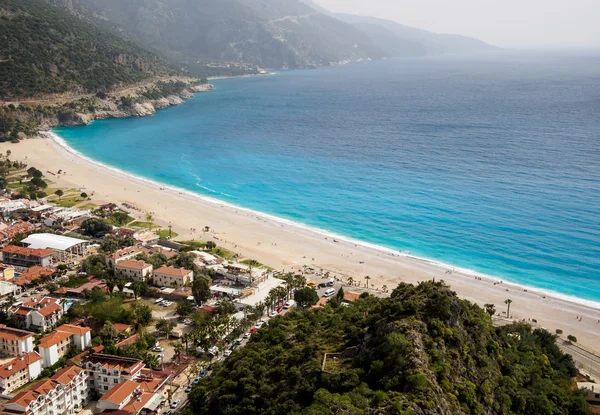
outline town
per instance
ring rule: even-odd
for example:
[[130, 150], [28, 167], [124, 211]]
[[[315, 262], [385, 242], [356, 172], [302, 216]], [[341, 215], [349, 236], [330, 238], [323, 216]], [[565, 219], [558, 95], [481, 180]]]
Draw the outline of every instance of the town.
[[[364, 288], [353, 292], [340, 290], [341, 283], [321, 270], [309, 269], [286, 274], [217, 246], [214, 242], [198, 240], [175, 242], [173, 230], [156, 228], [151, 213], [135, 211], [135, 207], [107, 202], [98, 204], [93, 197], [78, 189], [51, 189], [52, 181], [34, 167], [11, 160], [9, 152], [0, 159], [0, 183], [3, 193], [0, 203], [0, 237], [2, 258], [0, 268], [0, 412], [7, 415], [52, 413], [61, 414], [119, 412], [129, 414], [175, 413], [185, 408], [188, 394], [195, 385], [270, 320], [295, 307], [319, 307], [330, 301], [347, 304], [357, 299]], [[207, 225], [202, 231], [211, 232]]]

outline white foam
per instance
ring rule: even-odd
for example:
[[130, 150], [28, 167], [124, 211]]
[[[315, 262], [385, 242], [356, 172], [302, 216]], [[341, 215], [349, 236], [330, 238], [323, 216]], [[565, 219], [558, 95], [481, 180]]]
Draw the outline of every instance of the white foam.
[[[432, 259], [416, 256], [409, 253], [345, 236], [290, 220], [236, 205], [218, 199], [203, 195], [171, 185], [168, 185], [135, 175], [97, 161], [86, 156], [69, 146], [64, 139], [53, 132], [40, 133], [48, 136], [66, 152], [91, 164], [148, 184], [169, 189], [219, 206], [226, 206], [231, 209], [248, 213], [255, 216], [316, 234], [350, 244], [357, 245], [394, 256], [406, 257], [435, 267], [444, 272], [448, 270], [469, 276], [478, 277], [493, 281], [503, 280], [503, 284], [524, 290], [530, 291], [558, 299], [600, 310], [600, 302], [584, 299], [574, 296], [561, 293], [555, 291], [513, 282], [509, 278], [495, 276], [456, 266]], [[219, 193], [198, 183], [196, 185], [209, 191]], [[439, 279], [444, 279], [442, 274]]]

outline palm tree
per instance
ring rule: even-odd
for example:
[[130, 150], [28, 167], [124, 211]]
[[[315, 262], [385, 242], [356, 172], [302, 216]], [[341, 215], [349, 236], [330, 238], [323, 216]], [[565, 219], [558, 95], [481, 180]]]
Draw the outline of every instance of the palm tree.
[[369, 280], [372, 278], [369, 276], [365, 276], [364, 278], [366, 281], [366, 287], [368, 290], [369, 286]]
[[180, 361], [180, 357], [183, 352], [184, 352], [185, 348], [181, 341], [178, 341], [173, 345], [174, 349], [174, 355], [177, 356], [178, 360], [179, 363]]
[[138, 281], [136, 281], [132, 283], [131, 288], [133, 292], [134, 296], [134, 300], [138, 300], [137, 299], [141, 292], [143, 287], [142, 283]]
[[490, 315], [491, 318], [495, 313], [496, 309], [495, 310], [495, 305], [490, 303], [486, 303], [488, 304], [484, 304], [484, 308], [486, 313]]
[[255, 311], [256, 311], [255, 316], [255, 317], [259, 319], [264, 315], [264, 310], [265, 312], [266, 305], [264, 301], [259, 301], [261, 302], [256, 303], [254, 307]]
[[512, 302], [512, 300], [510, 299], [508, 299], [503, 302], [506, 304], [507, 304], [507, 318], [510, 318], [510, 306]]
[[145, 218], [148, 223], [149, 230], [153, 229], [152, 228], [154, 218], [150, 212], [147, 212]]
[[189, 342], [193, 342], [194, 340], [194, 334], [191, 332], [187, 332], [189, 333], [185, 333], [182, 337], [182, 340], [185, 344], [185, 352], [188, 353], [189, 353]]

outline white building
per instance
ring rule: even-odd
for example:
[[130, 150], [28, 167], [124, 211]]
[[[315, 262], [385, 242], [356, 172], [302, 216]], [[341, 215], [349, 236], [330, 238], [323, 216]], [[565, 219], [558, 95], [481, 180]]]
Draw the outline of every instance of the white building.
[[141, 260], [120, 260], [114, 267], [116, 271], [120, 271], [128, 280], [141, 282], [152, 276], [153, 266]]
[[24, 328], [36, 330], [42, 332], [53, 328], [63, 316], [64, 312], [59, 299], [48, 297], [39, 298], [33, 297], [25, 302], [21, 302], [17, 303], [8, 309], [8, 313], [16, 316], [22, 323]]
[[34, 333], [8, 327], [3, 324], [0, 324], [0, 353], [11, 356], [17, 356], [32, 352], [34, 351]]
[[30, 352], [16, 358], [0, 366], [0, 389], [3, 394], [8, 394], [31, 381], [35, 379], [40, 375], [42, 368], [41, 366], [42, 360], [41, 356], [36, 352]]
[[157, 286], [166, 287], [175, 287], [180, 288], [192, 283], [193, 281], [193, 271], [181, 268], [177, 268], [164, 266], [153, 271], [153, 284]]
[[43, 337], [39, 342], [38, 347], [43, 360], [43, 367], [50, 367], [56, 363], [65, 355], [74, 348], [82, 351], [91, 346], [91, 329], [86, 327], [82, 327], [69, 324], [65, 324], [56, 328], [56, 330], [47, 336]]
[[4, 404], [3, 414], [8, 415], [69, 415], [79, 413], [90, 401], [90, 391], [87, 382], [87, 375], [83, 369], [72, 366], [61, 370], [48, 379], [37, 382], [30, 388], [20, 392]]
[[115, 385], [119, 384], [127, 380], [135, 380], [139, 378], [145, 365], [142, 361], [138, 359], [97, 353], [93, 353], [85, 362], [83, 366], [88, 375], [89, 387], [101, 394], [105, 393]]
[[127, 380], [119, 384], [115, 385], [99, 399], [96, 407], [98, 411], [122, 411], [125, 413], [136, 415], [144, 410], [152, 411], [156, 410], [163, 398], [158, 394], [142, 390], [140, 383], [133, 381]]
[[113, 268], [118, 263], [121, 261], [132, 259], [139, 254], [144, 253], [143, 249], [139, 247], [127, 247], [122, 249], [121, 249], [110, 255], [106, 255], [106, 266]]
[[40, 233], [38, 234], [32, 234], [22, 240], [22, 243], [29, 248], [36, 249], [44, 249], [51, 250], [55, 259], [60, 262], [71, 263], [78, 261], [87, 255], [87, 248], [90, 243], [89, 241], [59, 235], [44, 233]]

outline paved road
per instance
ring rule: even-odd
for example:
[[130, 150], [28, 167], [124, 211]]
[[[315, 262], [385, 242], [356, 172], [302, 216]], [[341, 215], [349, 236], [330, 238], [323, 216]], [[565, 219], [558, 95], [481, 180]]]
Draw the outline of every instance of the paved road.
[[576, 344], [572, 344], [559, 338], [557, 340], [557, 344], [562, 351], [572, 356], [577, 368], [586, 373], [596, 380], [600, 380], [600, 356], [579, 346]]

